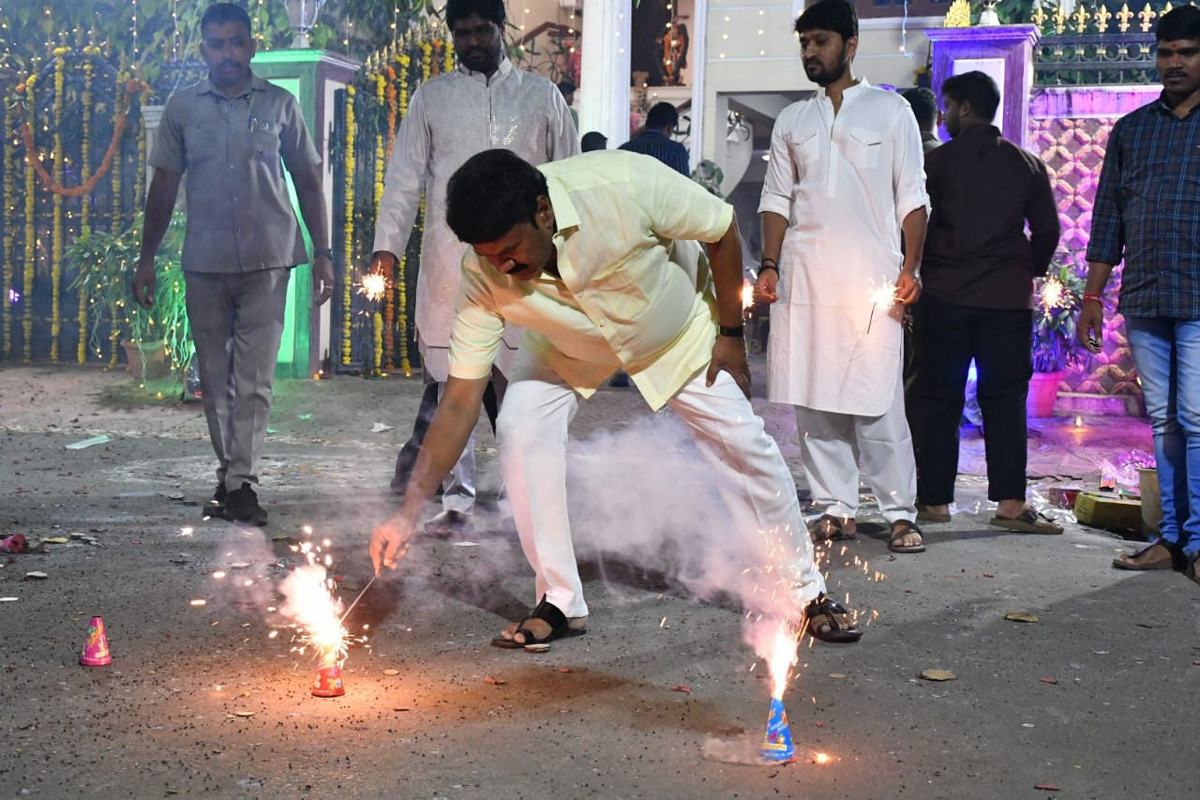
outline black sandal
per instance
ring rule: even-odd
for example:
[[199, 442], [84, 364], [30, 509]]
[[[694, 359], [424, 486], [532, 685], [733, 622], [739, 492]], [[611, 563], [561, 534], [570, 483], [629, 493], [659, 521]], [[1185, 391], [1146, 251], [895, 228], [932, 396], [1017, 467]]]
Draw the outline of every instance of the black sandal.
[[821, 594], [806, 606], [806, 626], [813, 637], [825, 642], [838, 643], [853, 643], [861, 639], [863, 632], [850, 621], [851, 614], [849, 610], [825, 594]]
[[[923, 539], [922, 532], [918, 526], [907, 520], [899, 520], [891, 526], [888, 544], [888, 549], [895, 553], [924, 553], [926, 549]], [[922, 537], [922, 541], [917, 544], [902, 545], [897, 542], [911, 534], [915, 534]]]
[[[527, 645], [548, 643], [557, 639], [583, 635], [587, 630], [571, 628], [568, 619], [562, 611], [554, 605], [549, 603], [545, 595], [532, 612], [519, 622], [511, 639], [499, 634], [491, 640], [492, 645], [506, 649], [522, 649]], [[527, 629], [522, 626], [531, 619], [540, 619], [552, 627], [550, 634], [542, 638], [537, 638]], [[522, 633], [525, 640], [518, 642], [515, 638], [517, 633]]]

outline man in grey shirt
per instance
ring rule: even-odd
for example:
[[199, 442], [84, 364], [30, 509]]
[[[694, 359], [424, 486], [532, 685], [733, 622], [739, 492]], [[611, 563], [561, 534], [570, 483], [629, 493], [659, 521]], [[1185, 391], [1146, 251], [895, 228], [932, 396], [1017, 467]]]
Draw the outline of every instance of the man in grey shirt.
[[268, 520], [251, 485], [258, 483], [257, 468], [268, 424], [275, 367], [282, 334], [290, 268], [308, 260], [301, 232], [287, 192], [284, 168], [291, 174], [301, 210], [314, 247], [312, 278], [314, 305], [325, 303], [332, 291], [333, 275], [320, 173], [321, 161], [293, 95], [253, 74], [249, 66], [256, 49], [247, 12], [230, 2], [211, 5], [202, 16], [200, 53], [210, 70], [207, 79], [169, 98], [149, 163], [156, 169], [147, 195], [141, 253], [132, 285], [135, 301], [148, 309], [153, 303], [155, 276], [154, 257], [172, 214], [181, 180], [186, 172], [187, 221], [182, 260], [187, 296], [187, 310], [198, 361], [205, 414], [218, 462], [218, 484], [205, 514], [261, 527]]

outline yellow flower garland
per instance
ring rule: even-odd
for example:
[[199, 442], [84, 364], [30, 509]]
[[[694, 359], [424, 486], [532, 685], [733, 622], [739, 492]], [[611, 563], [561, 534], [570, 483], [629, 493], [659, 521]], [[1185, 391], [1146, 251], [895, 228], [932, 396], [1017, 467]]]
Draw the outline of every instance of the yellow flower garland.
[[[26, 154], [25, 213], [25, 229], [22, 302], [23, 306], [23, 355], [26, 362], [32, 359], [33, 309], [32, 298], [35, 267], [35, 170], [33, 162], [34, 154], [27, 149]], [[35, 98], [36, 74], [32, 72], [26, 82], [26, 99], [29, 110], [29, 125], [31, 130], [35, 130], [34, 121], [36, 111]]]
[[[386, 156], [385, 135], [383, 130], [377, 128], [375, 139], [375, 145], [373, 179], [373, 199], [375, 210], [381, 207], [384, 189], [384, 180], [386, 172]], [[386, 104], [386, 79], [384, 74], [380, 73], [375, 76], [375, 99], [381, 109]], [[381, 342], [386, 352], [386, 360], [390, 366], [391, 359], [392, 341], [390, 324], [383, 335]], [[377, 351], [376, 356], [376, 373], [378, 373], [381, 356]], [[386, 275], [387, 283], [391, 283], [394, 276]], [[385, 288], [385, 297], [387, 293]]]
[[373, 315], [374, 340], [373, 355], [373, 370], [372, 375], [381, 375], [383, 318], [380, 313], [376, 312]]
[[[57, 361], [59, 356], [59, 338], [61, 331], [60, 305], [63, 249], [63, 197], [55, 192], [52, 197], [51, 283], [51, 327], [50, 360]], [[65, 60], [66, 48], [56, 48], [53, 52], [55, 56], [53, 116], [54, 127], [53, 142], [53, 154], [55, 183], [62, 184], [64, 173], [64, 144], [62, 134], [63, 101], [65, 86]]]
[[[5, 135], [4, 140], [4, 148], [3, 210], [4, 228], [3, 251], [0, 255], [3, 265], [2, 297], [0, 297], [0, 311], [3, 317], [3, 355], [7, 358], [12, 352], [12, 305], [10, 299], [13, 288], [13, 249], [15, 241], [13, 226], [13, 207], [15, 191], [15, 173], [14, 156], [15, 150], [12, 137]], [[4, 131], [11, 131], [14, 125], [13, 110], [15, 103], [6, 102], [4, 116]]]
[[454, 59], [453, 40], [446, 40], [444, 52], [444, 71], [449, 72], [453, 70], [454, 66]]
[[342, 324], [342, 364], [347, 367], [351, 361], [351, 308], [353, 279], [354, 233], [354, 184], [356, 172], [355, 167], [355, 150], [357, 134], [354, 108], [355, 88], [348, 85], [345, 117], [347, 146], [345, 150], [344, 213], [345, 211], [344, 238], [343, 319]]
[[[113, 165], [111, 178], [112, 192], [111, 232], [116, 233], [121, 230], [121, 183], [122, 159], [120, 151], [120, 143], [117, 143], [117, 154]], [[124, 74], [117, 74], [117, 88], [114, 103], [114, 125], [120, 116], [122, 107], [122, 99], [128, 75]], [[116, 354], [115, 349], [112, 355], [115, 364]]]
[[431, 75], [432, 57], [432, 44], [429, 42], [422, 42], [420, 46], [421, 53], [420, 64], [422, 72], [422, 81], [428, 81]]
[[[90, 137], [93, 78], [93, 65], [90, 56], [83, 62], [84, 86], [81, 98], [82, 104], [82, 133], [80, 173], [82, 182], [86, 183], [91, 174], [90, 159]], [[87, 353], [87, 329], [88, 309], [87, 292], [79, 291], [77, 320], [79, 327], [77, 350], [77, 361], [81, 364], [86, 363]], [[89, 192], [81, 196], [80, 230], [81, 236], [87, 236], [90, 232], [91, 197]]]

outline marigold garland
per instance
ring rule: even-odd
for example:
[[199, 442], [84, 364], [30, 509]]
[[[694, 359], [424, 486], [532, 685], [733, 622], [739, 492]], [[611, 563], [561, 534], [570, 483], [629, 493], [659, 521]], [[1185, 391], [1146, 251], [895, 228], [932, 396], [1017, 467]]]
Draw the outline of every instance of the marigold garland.
[[[13, 288], [13, 249], [15, 241], [15, 233], [13, 229], [13, 207], [15, 191], [15, 170], [14, 159], [15, 149], [12, 143], [12, 136], [4, 135], [3, 167], [4, 171], [3, 186], [3, 211], [4, 229], [3, 252], [0, 256], [3, 261], [2, 297], [0, 297], [0, 310], [3, 316], [3, 354], [6, 358], [12, 354], [12, 304], [10, 299]], [[13, 114], [14, 103], [6, 102], [4, 116], [4, 132], [11, 131], [14, 123]]]
[[373, 375], [381, 375], [383, 331], [383, 320], [380, 313], [376, 312], [373, 315], [374, 342], [373, 353]]
[[354, 275], [354, 186], [356, 175], [355, 145], [357, 137], [354, 102], [356, 92], [355, 87], [349, 85], [346, 89], [345, 118], [347, 146], [345, 152], [344, 211], [345, 215], [343, 257], [344, 255], [342, 345], [342, 366], [348, 366], [351, 362], [352, 349], [351, 336], [351, 324], [352, 290]]
[[[90, 58], [83, 61], [84, 86], [81, 98], [83, 106], [82, 111], [82, 133], [80, 177], [85, 184], [91, 176], [90, 154], [91, 112], [93, 80], [93, 65]], [[77, 320], [79, 328], [77, 347], [77, 360], [81, 365], [87, 362], [87, 335], [88, 305], [87, 292], [79, 291]], [[85, 237], [90, 234], [91, 194], [86, 192], [81, 199], [80, 224], [80, 234]]]
[[[121, 229], [121, 174], [120, 163], [117, 168], [112, 170], [111, 190], [112, 200], [111, 232], [115, 233]], [[109, 143], [115, 153], [118, 148], [114, 145], [121, 140], [114, 130], [114, 143]], [[115, 103], [119, 106], [121, 97], [119, 90]], [[123, 76], [118, 75], [118, 85], [122, 82]], [[115, 348], [112, 356], [114, 365], [116, 358]], [[121, 133], [124, 134], [124, 124], [121, 124]], [[118, 119], [118, 125], [123, 121], [124, 115], [122, 115], [122, 119]]]
[[[57, 361], [59, 354], [59, 338], [61, 331], [60, 305], [61, 301], [61, 283], [63, 248], [63, 196], [56, 192], [52, 199], [51, 281], [51, 326], [50, 361]], [[64, 174], [64, 146], [62, 134], [63, 104], [65, 85], [65, 47], [53, 50], [55, 55], [53, 116], [54, 130], [52, 141], [55, 183], [61, 184]]]
[[[113, 135], [101, 164], [89, 180], [76, 187], [64, 187], [54, 180], [41, 162], [41, 153], [37, 150], [29, 121], [23, 122], [19, 130], [27, 150], [34, 155], [34, 166], [45, 190], [67, 197], [78, 197], [90, 193], [110, 168], [128, 123], [128, 118], [131, 106], [128, 101], [132, 94], [138, 91], [137, 87], [145, 84], [130, 82], [125, 87], [118, 89], [116, 114]], [[114, 201], [119, 198], [120, 184], [119, 168], [113, 175]], [[114, 231], [119, 227], [119, 202], [114, 207]], [[28, 102], [32, 108], [32, 98]]]
[[[25, 159], [26, 163], [25, 200], [25, 230], [23, 276], [23, 293], [22, 297], [23, 313], [22, 325], [23, 331], [23, 356], [26, 363], [32, 359], [33, 307], [32, 298], [35, 267], [35, 177], [36, 155], [27, 149]], [[27, 104], [30, 109], [30, 122], [34, 119], [36, 74], [31, 74], [25, 84]]]

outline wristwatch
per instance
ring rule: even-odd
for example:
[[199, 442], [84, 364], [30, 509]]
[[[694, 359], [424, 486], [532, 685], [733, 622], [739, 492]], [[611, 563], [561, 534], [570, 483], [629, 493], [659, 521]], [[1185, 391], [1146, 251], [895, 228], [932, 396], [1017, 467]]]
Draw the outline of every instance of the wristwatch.
[[328, 258], [333, 259], [333, 250], [329, 248], [323, 248], [321, 249], [314, 249], [313, 254], [313, 259], [323, 256]]
[[737, 326], [719, 326], [719, 335], [723, 337], [740, 338], [744, 338], [744, 325], [739, 325]]

